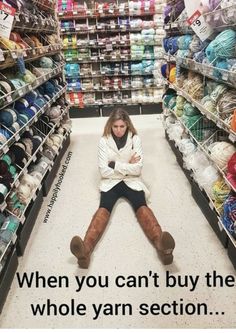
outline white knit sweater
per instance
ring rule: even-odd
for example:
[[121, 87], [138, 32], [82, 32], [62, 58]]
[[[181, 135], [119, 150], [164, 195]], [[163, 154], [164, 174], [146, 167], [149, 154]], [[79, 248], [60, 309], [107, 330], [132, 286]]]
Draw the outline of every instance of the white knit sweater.
[[[127, 138], [125, 146], [119, 150], [118, 149], [112, 135], [107, 136], [100, 139], [98, 151], [98, 164], [101, 175], [100, 190], [106, 192], [108, 191], [122, 180], [126, 183], [126, 185], [132, 189], [140, 191], [140, 190], [144, 190], [147, 200], [149, 196], [149, 192], [141, 179], [141, 172], [143, 164], [143, 155], [141, 141], [138, 135], [134, 135], [132, 138], [132, 132], [129, 132]], [[141, 157], [140, 161], [133, 164], [129, 163], [131, 156], [135, 153]], [[112, 161], [115, 161], [115, 169], [111, 168], [107, 165]]]

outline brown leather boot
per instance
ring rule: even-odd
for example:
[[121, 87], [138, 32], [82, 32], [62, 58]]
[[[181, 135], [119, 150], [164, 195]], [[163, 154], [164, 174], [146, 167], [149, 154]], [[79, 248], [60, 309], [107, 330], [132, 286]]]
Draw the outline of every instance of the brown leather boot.
[[78, 259], [78, 263], [81, 268], [88, 268], [90, 261], [90, 256], [95, 247], [97, 243], [101, 237], [109, 221], [110, 213], [107, 209], [103, 208], [99, 208], [94, 215], [89, 226], [85, 235], [84, 240], [83, 240], [78, 236], [74, 236], [71, 241], [70, 245], [70, 249], [74, 256]]
[[144, 232], [148, 238], [157, 250], [158, 254], [164, 265], [167, 265], [173, 263], [173, 255], [172, 253], [175, 247], [175, 242], [172, 236], [167, 232], [163, 232], [159, 224], [152, 211], [149, 207], [145, 206], [141, 206], [136, 213], [137, 218]]

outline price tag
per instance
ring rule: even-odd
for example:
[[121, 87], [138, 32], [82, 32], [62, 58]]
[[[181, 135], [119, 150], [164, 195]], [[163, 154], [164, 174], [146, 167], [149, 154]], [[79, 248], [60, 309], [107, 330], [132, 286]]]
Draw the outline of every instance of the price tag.
[[228, 8], [227, 15], [229, 17], [233, 17], [235, 15], [235, 11], [234, 10], [233, 11], [231, 7], [229, 10]]
[[4, 37], [8, 39], [9, 39], [13, 23], [15, 13], [15, 9], [12, 7], [2, 2], [0, 2], [0, 36]]
[[15, 232], [14, 235], [12, 237], [12, 243], [15, 244], [17, 239], [17, 234]]
[[10, 102], [8, 103], [12, 102], [12, 96], [10, 95], [9, 94], [6, 98], [7, 102]]
[[109, 51], [113, 51], [113, 45], [111, 44], [106, 44], [106, 50]]
[[18, 91], [18, 95], [21, 97], [24, 93], [22, 89], [19, 89]]
[[5, 61], [4, 54], [1, 48], [0, 50], [0, 61]]
[[236, 140], [236, 134], [230, 133], [229, 138], [229, 140], [233, 142], [233, 144]]
[[229, 75], [230, 74], [226, 72], [222, 72], [222, 79], [226, 81], [228, 81]]
[[202, 41], [204, 41], [213, 33], [213, 29], [211, 27], [205, 20], [199, 9], [192, 14], [187, 21], [193, 30]]
[[211, 15], [207, 15], [206, 18], [206, 23], [210, 23], [212, 19], [211, 20]]
[[58, 14], [59, 16], [63, 16], [63, 12], [59, 12]]
[[17, 59], [17, 55], [16, 52], [12, 51], [11, 50], [11, 55], [13, 59]]
[[224, 228], [220, 219], [218, 221], [218, 226], [220, 231], [223, 231], [224, 229]]
[[20, 22], [19, 14], [17, 13], [16, 12], [15, 18], [16, 22]]
[[216, 14], [215, 12], [214, 19], [216, 21], [218, 21], [220, 17], [220, 13], [218, 11]]
[[5, 145], [2, 149], [4, 154], [6, 154], [8, 152], [9, 148], [9, 147]]
[[77, 15], [78, 14], [77, 11], [73, 11], [73, 15]]

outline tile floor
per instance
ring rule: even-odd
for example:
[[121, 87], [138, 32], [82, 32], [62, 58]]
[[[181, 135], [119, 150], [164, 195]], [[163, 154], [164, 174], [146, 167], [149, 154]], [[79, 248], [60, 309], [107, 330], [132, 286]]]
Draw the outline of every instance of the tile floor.
[[[93, 255], [91, 265], [88, 270], [79, 269], [76, 264], [76, 259], [70, 254], [69, 245], [71, 237], [76, 234], [84, 235], [92, 215], [97, 208], [99, 197], [97, 189], [99, 178], [97, 167], [97, 146], [106, 118], [73, 119], [73, 130], [69, 150], [72, 154], [50, 215], [48, 221], [44, 223], [46, 210], [55, 190], [55, 185], [59, 178], [58, 174], [47, 198], [45, 199], [29, 241], [24, 255], [20, 260], [18, 271], [20, 278], [24, 272], [33, 277], [31, 287], [20, 288], [17, 278], [15, 277], [0, 319], [1, 328], [145, 328], [236, 328], [235, 310], [236, 306], [235, 287], [206, 287], [205, 275], [214, 271], [224, 277], [231, 275], [235, 277], [235, 272], [225, 250], [220, 243], [192, 197], [188, 181], [179, 167], [165, 138], [160, 116], [156, 115], [133, 116], [132, 119], [142, 139], [145, 158], [143, 172], [143, 178], [152, 192], [150, 205], [163, 228], [170, 231], [174, 235], [176, 242], [175, 259], [172, 265], [163, 267], [158, 259], [155, 251], [144, 235], [135, 218], [133, 211], [127, 202], [120, 200], [115, 206], [108, 226]], [[174, 278], [169, 278], [170, 286], [167, 287], [167, 274], [179, 277], [181, 286], [171, 287]], [[48, 281], [47, 286], [43, 287], [42, 278], [38, 280], [40, 285], [36, 286], [36, 271]], [[42, 312], [33, 316], [33, 310], [38, 303]], [[84, 284], [79, 292], [78, 287], [83, 278]], [[62, 162], [65, 164], [66, 153]], [[207, 307], [208, 315], [204, 314]]]

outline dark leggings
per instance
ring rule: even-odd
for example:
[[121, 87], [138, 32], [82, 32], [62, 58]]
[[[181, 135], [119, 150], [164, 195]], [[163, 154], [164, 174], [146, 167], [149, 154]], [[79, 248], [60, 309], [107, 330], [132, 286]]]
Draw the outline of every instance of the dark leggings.
[[118, 199], [122, 197], [125, 197], [131, 204], [135, 212], [142, 206], [147, 206], [145, 198], [145, 195], [143, 190], [139, 191], [134, 190], [130, 188], [122, 181], [121, 181], [110, 190], [106, 192], [101, 192], [100, 204], [99, 207], [101, 208], [105, 208], [110, 212], [112, 211], [113, 207]]

